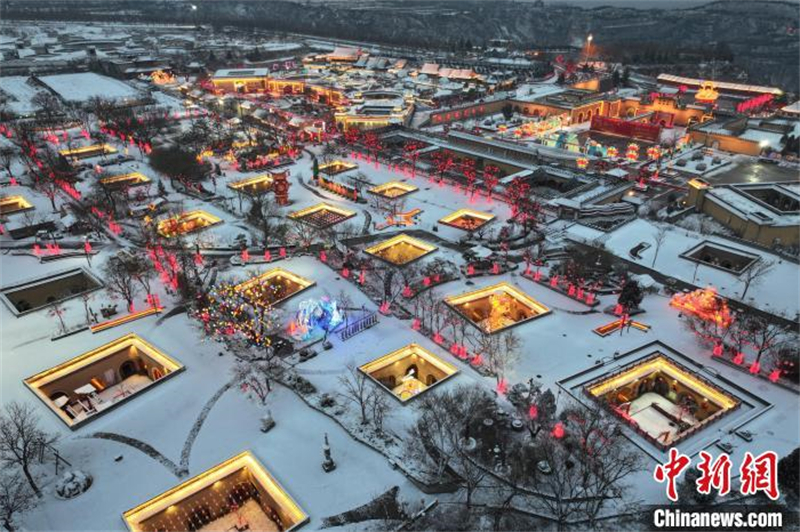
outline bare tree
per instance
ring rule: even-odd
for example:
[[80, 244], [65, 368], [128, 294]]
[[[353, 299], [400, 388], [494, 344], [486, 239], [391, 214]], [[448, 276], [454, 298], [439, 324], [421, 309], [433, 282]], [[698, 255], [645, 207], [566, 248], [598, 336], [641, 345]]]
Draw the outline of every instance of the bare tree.
[[651, 266], [654, 267], [661, 247], [666, 238], [669, 228], [668, 226], [660, 226], [657, 231], [653, 238], [655, 245], [655, 250], [653, 260]]
[[263, 406], [272, 388], [271, 383], [272, 379], [276, 377], [279, 372], [277, 366], [268, 360], [249, 360], [238, 357], [231, 371], [242, 392], [249, 398], [257, 402]]
[[20, 479], [19, 476], [10, 471], [7, 471], [0, 474], [0, 520], [4, 528], [10, 532], [15, 532], [17, 519], [20, 515], [35, 508], [38, 504], [39, 500], [31, 489], [29, 485]]
[[28, 403], [10, 402], [4, 406], [0, 416], [0, 462], [9, 467], [19, 467], [24, 475], [35, 495], [41, 497], [42, 493], [36, 482], [32, 468], [43, 445], [49, 445], [57, 441], [57, 436], [48, 433], [39, 427], [39, 418], [32, 406]]
[[497, 334], [478, 334], [474, 336], [473, 345], [474, 351], [482, 356], [484, 360], [484, 365], [496, 378], [499, 383], [503, 379], [508, 369], [513, 366], [519, 357], [519, 350], [522, 344], [521, 340], [517, 334], [512, 331], [507, 331]]
[[345, 375], [339, 377], [339, 383], [341, 384], [343, 391], [340, 395], [358, 405], [360, 411], [362, 424], [367, 424], [367, 412], [369, 404], [370, 394], [370, 387], [367, 376], [361, 371], [357, 367], [352, 361], [346, 365], [347, 371]]
[[134, 308], [134, 300], [139, 288], [128, 263], [125, 259], [118, 257], [111, 257], [103, 266], [101, 270], [103, 274], [107, 291], [122, 298], [126, 301], [129, 311]]
[[471, 454], [468, 444], [470, 427], [476, 416], [490, 408], [493, 402], [485, 390], [476, 387], [460, 386], [455, 389], [437, 394], [428, 394], [418, 399], [417, 408], [420, 415], [417, 421], [411, 429], [407, 452], [418, 460], [423, 468], [428, 467], [427, 474], [440, 482], [446, 475], [449, 480], [458, 484], [465, 490], [467, 508], [471, 506], [474, 493], [483, 487], [488, 471]]
[[384, 422], [390, 410], [390, 405], [387, 392], [379, 387], [372, 386], [368, 398], [369, 411], [377, 433], [382, 434], [383, 432]]
[[747, 292], [751, 286], [755, 286], [761, 283], [764, 279], [775, 267], [775, 262], [763, 259], [758, 261], [743, 272], [740, 276], [740, 280], [744, 286], [740, 298], [744, 300]]
[[67, 330], [63, 317], [65, 310], [64, 306], [58, 301], [54, 301], [50, 303], [50, 307], [48, 311], [49, 316], [57, 317], [60, 327], [60, 331], [65, 334]]

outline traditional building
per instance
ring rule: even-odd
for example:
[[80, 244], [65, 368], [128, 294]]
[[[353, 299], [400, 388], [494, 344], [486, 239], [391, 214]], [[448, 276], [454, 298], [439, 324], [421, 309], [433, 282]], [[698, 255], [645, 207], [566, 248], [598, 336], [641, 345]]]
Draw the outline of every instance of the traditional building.
[[693, 179], [689, 184], [687, 203], [694, 206], [697, 211], [705, 213], [732, 230], [740, 237], [767, 246], [800, 246], [800, 184], [793, 182], [739, 184], [712, 186], [700, 179]]

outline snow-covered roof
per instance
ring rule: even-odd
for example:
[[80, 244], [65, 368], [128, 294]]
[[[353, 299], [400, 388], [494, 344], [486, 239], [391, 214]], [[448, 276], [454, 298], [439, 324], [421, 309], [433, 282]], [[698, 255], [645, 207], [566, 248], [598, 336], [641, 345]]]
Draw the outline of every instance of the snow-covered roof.
[[40, 81], [67, 102], [86, 102], [95, 97], [112, 100], [134, 100], [140, 98], [140, 93], [129, 85], [119, 80], [91, 72], [81, 73], [62, 74], [39, 77]]

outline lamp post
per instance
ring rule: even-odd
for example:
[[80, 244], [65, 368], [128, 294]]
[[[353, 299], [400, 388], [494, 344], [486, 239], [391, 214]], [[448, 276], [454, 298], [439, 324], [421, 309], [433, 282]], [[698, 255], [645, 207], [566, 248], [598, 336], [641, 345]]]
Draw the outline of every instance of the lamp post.
[[197, 24], [197, 14], [198, 6], [195, 4], [190, 4], [189, 7], [192, 17], [193, 24], [196, 30]]
[[586, 55], [585, 62], [586, 62], [590, 61], [591, 57], [591, 48], [593, 40], [593, 36], [591, 33], [587, 35], [586, 42]]

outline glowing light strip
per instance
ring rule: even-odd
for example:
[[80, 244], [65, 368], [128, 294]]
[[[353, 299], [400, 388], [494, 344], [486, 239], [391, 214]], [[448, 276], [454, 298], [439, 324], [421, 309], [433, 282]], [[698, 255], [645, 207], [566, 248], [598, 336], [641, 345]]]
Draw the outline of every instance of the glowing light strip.
[[112, 154], [117, 152], [117, 149], [107, 144], [97, 144], [95, 145], [86, 146], [59, 151], [60, 155], [67, 157], [72, 157], [96, 151], [101, 151], [106, 154]]
[[250, 451], [246, 451], [222, 463], [135, 507], [123, 513], [123, 519], [128, 527], [133, 532], [138, 532], [142, 531], [141, 525], [144, 521], [212, 485], [217, 481], [223, 479], [244, 469], [248, 471], [259, 485], [264, 488], [284, 512], [291, 516], [293, 521], [286, 531], [292, 530], [308, 520], [308, 516], [293, 499]]
[[[603, 337], [621, 328], [623, 324], [621, 319], [619, 319], [596, 328], [592, 331]], [[630, 325], [639, 330], [646, 332], [650, 330], [650, 326], [637, 321], [630, 320]], [[626, 321], [625, 325], [627, 325]]]
[[620, 387], [659, 371], [680, 382], [716, 404], [726, 410], [738, 406], [738, 401], [710, 386], [689, 372], [678, 367], [661, 354], [651, 359], [635, 366], [597, 384], [587, 387], [587, 391], [596, 397], [601, 396]]
[[323, 202], [313, 206], [293, 212], [294, 213], [289, 214], [289, 218], [296, 219], [301, 219], [317, 212], [324, 211], [332, 212], [349, 218], [355, 216], [356, 212], [335, 206]]
[[455, 296], [450, 296], [445, 298], [445, 302], [450, 305], [455, 307], [463, 305], [470, 302], [490, 296], [498, 292], [504, 293], [510, 296], [518, 302], [526, 306], [532, 310], [538, 315], [544, 314], [550, 312], [550, 309], [537, 301], [520, 290], [506, 282], [502, 282], [487, 287]]
[[133, 313], [111, 320], [106, 321], [90, 327], [91, 333], [96, 333], [126, 323], [157, 313], [163, 310], [163, 307], [153, 308], [152, 307], [145, 310]]

